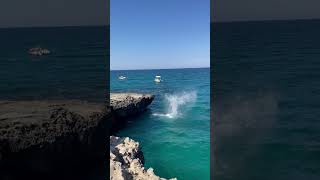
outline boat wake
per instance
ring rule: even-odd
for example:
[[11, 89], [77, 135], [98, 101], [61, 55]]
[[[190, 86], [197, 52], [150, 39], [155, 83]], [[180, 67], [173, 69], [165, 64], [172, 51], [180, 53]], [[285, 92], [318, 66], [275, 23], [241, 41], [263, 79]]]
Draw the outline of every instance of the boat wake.
[[184, 92], [177, 94], [172, 94], [168, 95], [168, 94], [165, 95], [165, 99], [167, 104], [167, 113], [153, 113], [154, 116], [159, 116], [171, 118], [175, 118], [182, 114], [182, 107], [188, 106], [189, 105], [195, 102], [197, 98], [197, 94], [196, 91], [192, 91], [190, 92]]

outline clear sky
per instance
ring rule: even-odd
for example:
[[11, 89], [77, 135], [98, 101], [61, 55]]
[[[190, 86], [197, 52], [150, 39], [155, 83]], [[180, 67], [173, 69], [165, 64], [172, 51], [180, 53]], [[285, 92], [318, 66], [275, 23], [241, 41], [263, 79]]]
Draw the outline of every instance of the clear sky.
[[147, 69], [208, 67], [210, 66], [210, 0], [110, 0], [110, 50], [111, 56], [110, 58], [111, 70], [122, 69]]

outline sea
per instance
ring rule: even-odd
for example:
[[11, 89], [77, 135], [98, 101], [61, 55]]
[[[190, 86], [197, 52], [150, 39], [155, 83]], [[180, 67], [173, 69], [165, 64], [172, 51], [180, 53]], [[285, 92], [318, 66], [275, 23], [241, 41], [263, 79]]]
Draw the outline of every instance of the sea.
[[[146, 112], [132, 120], [116, 135], [128, 136], [141, 144], [145, 159], [145, 166], [154, 168], [156, 174], [164, 178], [175, 177], [182, 179], [210, 179], [210, 110], [212, 110], [213, 125], [211, 129], [213, 140], [212, 170], [214, 179], [225, 180], [260, 180], [279, 179], [302, 180], [300, 179], [316, 180], [320, 179], [320, 123], [319, 119], [320, 84], [320, 20], [298, 20], [290, 21], [236, 22], [211, 24], [211, 47], [212, 89], [213, 105], [210, 109], [210, 68], [187, 69], [111, 71], [110, 84], [111, 92], [133, 92], [155, 94], [155, 99]], [[0, 28], [0, 99], [82, 99], [90, 101], [104, 101], [109, 88], [108, 75], [109, 66], [107, 60], [109, 56], [107, 27], [59, 27], [55, 28]], [[49, 49], [51, 54], [38, 57], [28, 55], [27, 50], [37, 46]], [[163, 81], [159, 83], [154, 82], [155, 75], [160, 75]], [[117, 76], [127, 76], [126, 80], [120, 81]]]
[[226, 23], [211, 23], [211, 59], [213, 75], [213, 132], [214, 145], [213, 179], [222, 180], [300, 180], [304, 179], [313, 180], [320, 179], [320, 103], [320, 20], [295, 20], [291, 21], [232, 22]]
[[[106, 26], [93, 27], [95, 26], [81, 27], [54, 27], [32, 28], [0, 28], [0, 99], [13, 100], [72, 99], [81, 99], [89, 101], [100, 102], [106, 101], [106, 95], [109, 90], [108, 79], [109, 63], [109, 28]], [[29, 55], [28, 50], [35, 47], [40, 47], [48, 49], [51, 53], [49, 55], [37, 56]]]
[[[111, 71], [110, 76], [110, 86], [111, 92], [129, 92], [146, 93], [155, 95], [155, 99], [149, 107], [147, 111], [138, 117], [130, 119], [125, 128], [119, 131], [116, 135], [122, 137], [129, 137], [140, 143], [145, 159], [145, 167], [148, 168], [152, 167], [156, 175], [166, 178], [171, 178], [175, 177], [182, 180], [192, 180], [199, 179], [203, 180], [210, 179], [210, 68], [193, 68], [189, 69], [173, 69], [151, 70], [119, 70]], [[161, 76], [161, 82], [157, 84], [154, 80], [156, 76]], [[119, 75], [127, 77], [125, 80], [118, 80]]]

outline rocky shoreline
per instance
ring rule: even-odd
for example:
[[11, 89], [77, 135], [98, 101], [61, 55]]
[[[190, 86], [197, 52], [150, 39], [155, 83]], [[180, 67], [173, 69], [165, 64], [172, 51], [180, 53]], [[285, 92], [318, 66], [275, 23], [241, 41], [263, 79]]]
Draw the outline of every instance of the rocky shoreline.
[[[108, 141], [112, 139], [111, 134], [121, 129], [126, 122], [131, 117], [136, 116], [145, 111], [154, 99], [154, 95], [147, 95], [131, 93], [110, 93], [110, 107], [103, 104], [92, 103], [75, 100], [47, 101], [0, 101], [0, 179], [20, 179], [24, 178], [43, 179], [63, 179], [67, 178], [76, 179], [105, 179], [106, 175], [106, 159], [107, 155], [106, 148]], [[122, 169], [127, 168], [133, 169], [135, 166], [140, 178], [152, 176], [151, 170], [144, 170], [143, 165], [142, 155], [139, 162], [130, 167], [125, 164], [121, 164]], [[117, 141], [112, 140], [113, 144], [109, 148], [117, 147], [126, 142], [137, 143], [127, 138], [123, 139], [127, 141]], [[124, 161], [115, 161], [115, 156], [110, 156], [110, 164], [118, 165]], [[121, 179], [120, 176], [110, 174], [110, 179]], [[109, 154], [117, 154], [116, 159], [120, 159], [120, 155], [111, 150]], [[133, 174], [129, 177], [136, 177]], [[119, 142], [118, 146], [114, 142]]]
[[147, 107], [151, 104], [154, 99], [154, 95], [147, 94], [129, 93], [111, 93], [110, 96], [110, 105], [114, 111], [116, 116], [119, 118], [126, 118], [135, 116], [141, 113], [146, 110]]
[[65, 100], [61, 101], [0, 101], [0, 179], [20, 179], [28, 177], [27, 179], [63, 179], [77, 177], [92, 177], [91, 173], [97, 175], [96, 180], [105, 175], [104, 171], [106, 143], [109, 143], [106, 139], [109, 135], [110, 119], [112, 116], [111, 109], [107, 108], [101, 104], [90, 103], [81, 101], [74, 101]]
[[[110, 136], [110, 180], [167, 180], [164, 178], [160, 178], [159, 176], [155, 175], [152, 168], [146, 169], [144, 167], [144, 157], [139, 143], [133, 140], [128, 137], [122, 137]], [[147, 94], [127, 93], [110, 93], [110, 105], [114, 114], [115, 118], [112, 122], [112, 133], [113, 133], [124, 127], [128, 119], [138, 115], [145, 111], [154, 99], [154, 95]], [[169, 179], [171, 180], [176, 180], [175, 179]]]
[[[167, 180], [164, 178], [160, 178], [159, 176], [155, 175], [152, 168], [146, 169], [144, 167], [144, 157], [139, 143], [127, 137], [123, 138], [116, 137], [114, 136], [110, 136], [110, 180]], [[176, 178], [172, 178], [174, 179], [169, 180], [176, 180]]]
[[110, 106], [111, 108], [114, 113], [114, 117], [111, 123], [112, 123], [111, 130], [111, 134], [113, 134], [124, 127], [126, 124], [129, 118], [132, 118], [139, 115], [143, 112], [147, 110], [147, 107], [151, 104], [154, 99], [154, 95], [147, 94], [127, 93], [111, 93], [110, 96]]

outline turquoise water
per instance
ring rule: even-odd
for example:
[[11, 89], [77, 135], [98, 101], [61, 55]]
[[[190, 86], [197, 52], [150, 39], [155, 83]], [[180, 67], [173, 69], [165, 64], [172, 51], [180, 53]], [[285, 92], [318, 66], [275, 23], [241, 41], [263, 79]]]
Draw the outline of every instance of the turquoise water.
[[[156, 96], [148, 111], [142, 115], [130, 121], [125, 128], [116, 135], [121, 136], [128, 136], [135, 140], [140, 142], [145, 158], [145, 167], [152, 167], [157, 175], [167, 178], [174, 177], [185, 180], [201, 179], [202, 180], [209, 179], [210, 173], [210, 73], [209, 68], [201, 68], [197, 69], [152, 70], [111, 71], [110, 79], [111, 92], [141, 92], [154, 94]], [[160, 83], [154, 83], [154, 77], [159, 74], [163, 81]], [[127, 76], [127, 80], [118, 80], [119, 75]]]

